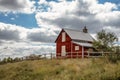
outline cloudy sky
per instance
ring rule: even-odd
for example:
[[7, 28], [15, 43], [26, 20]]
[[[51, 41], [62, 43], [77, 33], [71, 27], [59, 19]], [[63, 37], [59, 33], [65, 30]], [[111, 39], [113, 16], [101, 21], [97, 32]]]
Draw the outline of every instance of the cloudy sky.
[[62, 28], [70, 28], [82, 30], [82, 28], [86, 25], [88, 29], [90, 34], [94, 37], [96, 33], [102, 29], [113, 32], [120, 38], [120, 0], [0, 0], [0, 58], [9, 57], [7, 56], [14, 57], [19, 56], [17, 57], [25, 56], [31, 54], [40, 54], [44, 52], [46, 53], [49, 52], [55, 52], [55, 46], [54, 42], [57, 36], [61, 29]]

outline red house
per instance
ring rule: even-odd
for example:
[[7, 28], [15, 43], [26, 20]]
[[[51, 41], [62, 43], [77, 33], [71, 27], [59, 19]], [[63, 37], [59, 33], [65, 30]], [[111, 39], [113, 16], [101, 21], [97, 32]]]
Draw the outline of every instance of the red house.
[[92, 50], [92, 43], [94, 39], [92, 37], [88, 32], [86, 27], [84, 27], [83, 31], [68, 29], [62, 29], [55, 42], [56, 44], [56, 55], [57, 59], [59, 57], [65, 57], [69, 58], [71, 57], [73, 58], [78, 57], [82, 57], [82, 58], [87, 56], [88, 55], [86, 51], [91, 50]]

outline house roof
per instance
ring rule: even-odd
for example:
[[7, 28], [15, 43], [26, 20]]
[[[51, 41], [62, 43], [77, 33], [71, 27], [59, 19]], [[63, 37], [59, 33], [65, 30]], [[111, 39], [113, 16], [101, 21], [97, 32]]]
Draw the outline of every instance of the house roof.
[[73, 41], [73, 43], [77, 44], [81, 46], [88, 47], [92, 47], [92, 44], [90, 43], [85, 43]]
[[94, 39], [92, 37], [89, 33], [85, 33], [79, 30], [66, 29], [65, 27], [64, 31], [70, 36], [72, 40], [77, 40], [88, 41], [93, 42]]

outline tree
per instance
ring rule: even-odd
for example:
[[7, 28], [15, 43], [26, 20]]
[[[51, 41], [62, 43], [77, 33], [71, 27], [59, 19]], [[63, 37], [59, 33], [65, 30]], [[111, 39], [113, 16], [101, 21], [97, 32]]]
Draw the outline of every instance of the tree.
[[7, 60], [7, 62], [13, 62], [13, 59], [10, 57], [8, 57]]
[[117, 36], [113, 33], [111, 32], [107, 32], [104, 30], [103, 30], [97, 33], [97, 40], [93, 42], [93, 44], [94, 48], [100, 51], [110, 51], [113, 49], [111, 49], [113, 46], [113, 42], [117, 41], [118, 40]]

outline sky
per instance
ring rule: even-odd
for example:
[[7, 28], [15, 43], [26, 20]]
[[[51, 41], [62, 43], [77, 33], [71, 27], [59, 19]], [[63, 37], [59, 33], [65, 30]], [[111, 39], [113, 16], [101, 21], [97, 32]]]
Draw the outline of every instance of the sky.
[[5, 57], [19, 57], [26, 56], [32, 54], [53, 53], [55, 52], [55, 44], [54, 42], [62, 28], [69, 28], [82, 30], [84, 26], [87, 26], [89, 34], [90, 33], [94, 38], [96, 34], [96, 33], [103, 29], [104, 29], [109, 32], [114, 32], [120, 40], [120, 0], [0, 0], [0, 57], [1, 59]]

